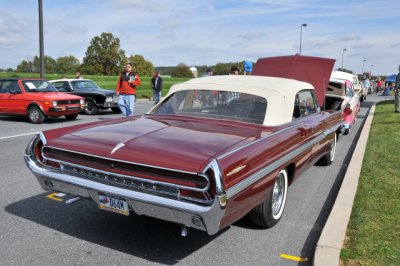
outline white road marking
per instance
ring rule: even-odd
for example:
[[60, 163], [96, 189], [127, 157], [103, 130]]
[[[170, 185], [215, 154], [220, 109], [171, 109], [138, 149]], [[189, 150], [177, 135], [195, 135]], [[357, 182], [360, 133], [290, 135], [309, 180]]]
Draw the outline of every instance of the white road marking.
[[30, 133], [23, 134], [8, 136], [4, 137], [0, 137], [0, 140], [6, 139], [19, 137], [24, 136], [36, 134], [40, 133], [38, 132], [34, 132]]

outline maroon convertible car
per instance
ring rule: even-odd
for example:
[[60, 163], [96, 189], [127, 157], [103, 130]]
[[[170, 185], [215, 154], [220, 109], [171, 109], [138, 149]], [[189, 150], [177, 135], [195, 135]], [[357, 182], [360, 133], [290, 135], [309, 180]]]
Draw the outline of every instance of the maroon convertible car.
[[[254, 224], [263, 227], [271, 227], [281, 219], [285, 206], [289, 185], [309, 167], [316, 163], [329, 166], [334, 159], [337, 139], [341, 133], [342, 116], [338, 111], [321, 111], [334, 60], [296, 55], [282, 58], [282, 66], [286, 66], [285, 71], [280, 73], [269, 70], [265, 60], [259, 60], [254, 69], [257, 76], [217, 76], [198, 78], [173, 86], [164, 100], [146, 114], [129, 118], [122, 118], [45, 131], [35, 136], [28, 144], [25, 156], [26, 164], [36, 177], [43, 189], [67, 193], [79, 197], [93, 200], [101, 209], [125, 215], [139, 214], [174, 222], [182, 225], [182, 235], [186, 235], [188, 227], [203, 230], [212, 235], [248, 214]], [[300, 67], [304, 62], [311, 74], [307, 73]]]

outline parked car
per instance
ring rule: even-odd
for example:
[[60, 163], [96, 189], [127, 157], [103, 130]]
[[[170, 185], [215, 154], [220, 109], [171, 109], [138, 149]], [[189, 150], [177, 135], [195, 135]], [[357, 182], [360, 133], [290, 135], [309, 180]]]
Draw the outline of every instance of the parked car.
[[[325, 91], [326, 87], [314, 88], [311, 84], [291, 79], [273, 77], [228, 75], [197, 78], [173, 86], [166, 97], [146, 114], [129, 118], [120, 118], [60, 129], [47, 130], [36, 135], [29, 143], [26, 150], [25, 161], [44, 190], [58, 191], [93, 200], [101, 209], [125, 215], [134, 213], [182, 224], [182, 235], [186, 235], [189, 227], [205, 231], [212, 235], [248, 214], [255, 225], [263, 227], [272, 227], [281, 219], [285, 206], [289, 185], [308, 168], [317, 162], [322, 165], [330, 165], [334, 159], [337, 140], [341, 132], [342, 115], [337, 111], [320, 111], [316, 90]], [[314, 79], [328, 80], [332, 67], [327, 74], [318, 70], [320, 62], [315, 58]]]
[[81, 96], [85, 98], [85, 109], [82, 111], [86, 114], [91, 115], [97, 114], [99, 109], [103, 109], [103, 110], [111, 108], [112, 112], [120, 112], [118, 105], [118, 101], [119, 97], [114, 91], [102, 89], [96, 83], [91, 80], [87, 79], [61, 79], [59, 80], [51, 80], [50, 82], [61, 92]]
[[341, 71], [333, 71], [331, 77], [332, 78], [334, 78], [344, 80], [348, 80], [352, 82], [354, 91], [359, 94], [359, 98], [361, 102], [365, 100], [366, 100], [367, 96], [368, 93], [366, 89], [359, 80], [357, 75]]
[[343, 125], [343, 132], [345, 135], [349, 133], [353, 124], [355, 123], [357, 115], [360, 109], [360, 98], [359, 94], [354, 91], [352, 82], [348, 80], [342, 79], [331, 78], [327, 89], [326, 98], [326, 102], [325, 104], [327, 109], [340, 110], [342, 114], [344, 119]]
[[0, 79], [0, 114], [9, 114], [14, 115], [27, 116], [30, 122], [36, 124], [41, 123], [48, 117], [57, 117], [64, 116], [68, 120], [75, 120], [82, 109], [84, 105], [84, 99], [78, 96], [61, 93], [56, 90], [54, 86], [50, 84], [47, 80], [41, 79], [32, 79], [10, 78], [8, 79]]

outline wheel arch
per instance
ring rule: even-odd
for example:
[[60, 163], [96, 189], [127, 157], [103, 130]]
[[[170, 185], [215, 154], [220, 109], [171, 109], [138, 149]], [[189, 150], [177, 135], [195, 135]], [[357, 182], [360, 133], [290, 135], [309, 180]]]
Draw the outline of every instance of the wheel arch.
[[296, 167], [294, 162], [293, 162], [286, 166], [286, 168], [288, 176], [288, 185], [290, 186], [292, 183], [293, 182], [296, 170]]
[[38, 107], [45, 117], [47, 117], [47, 115], [44, 109], [43, 108], [39, 103], [35, 102], [31, 102], [31, 104], [30, 102], [26, 109], [26, 115], [28, 115], [28, 110], [32, 107]]

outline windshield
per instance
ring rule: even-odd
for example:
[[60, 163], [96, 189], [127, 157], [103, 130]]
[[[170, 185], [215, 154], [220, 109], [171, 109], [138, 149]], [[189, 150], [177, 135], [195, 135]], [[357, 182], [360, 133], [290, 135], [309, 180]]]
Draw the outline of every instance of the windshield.
[[152, 114], [167, 115], [183, 115], [219, 119], [240, 121], [255, 124], [262, 125], [265, 117], [267, 105], [266, 99], [259, 96], [243, 93], [228, 91], [206, 90], [186, 90], [174, 93], [167, 99], [160, 104], [157, 108], [152, 111]]
[[57, 92], [57, 90], [52, 84], [45, 80], [25, 80], [23, 81], [22, 81], [24, 88], [27, 93], [32, 92], [30, 93], [39, 92]]
[[71, 83], [73, 90], [85, 90], [95, 88], [99, 88], [96, 83], [92, 82], [94, 81], [87, 80], [83, 80], [81, 81], [72, 81]]

